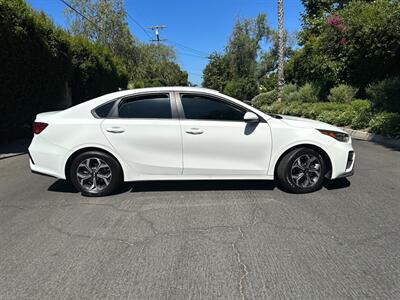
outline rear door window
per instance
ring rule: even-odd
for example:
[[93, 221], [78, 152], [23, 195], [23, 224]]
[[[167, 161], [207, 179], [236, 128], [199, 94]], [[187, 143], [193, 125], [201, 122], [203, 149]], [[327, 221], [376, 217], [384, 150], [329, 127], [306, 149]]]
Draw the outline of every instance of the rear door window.
[[119, 107], [119, 118], [145, 118], [164, 119], [168, 119], [172, 118], [171, 107], [170, 99], [168, 94], [153, 94], [151, 95], [139, 96], [127, 99], [122, 102]]

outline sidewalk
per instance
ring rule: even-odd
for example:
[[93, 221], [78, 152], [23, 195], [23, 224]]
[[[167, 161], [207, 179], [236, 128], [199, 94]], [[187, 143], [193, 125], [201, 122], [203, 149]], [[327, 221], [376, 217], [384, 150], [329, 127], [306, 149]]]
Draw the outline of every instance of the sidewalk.
[[0, 160], [6, 158], [24, 154], [27, 153], [27, 149], [30, 143], [31, 139], [21, 139], [13, 141], [3, 144], [0, 144]]

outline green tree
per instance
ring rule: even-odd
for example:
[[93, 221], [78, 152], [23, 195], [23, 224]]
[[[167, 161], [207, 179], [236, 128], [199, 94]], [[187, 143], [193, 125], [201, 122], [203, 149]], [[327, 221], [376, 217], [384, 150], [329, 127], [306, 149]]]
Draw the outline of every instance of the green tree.
[[[278, 58], [278, 35], [276, 31], [272, 31], [270, 35], [271, 46], [268, 50], [261, 53], [259, 63], [258, 61], [256, 76], [261, 88], [265, 91], [269, 91], [273, 89], [276, 89], [277, 85]], [[285, 47], [284, 54], [284, 60], [285, 64], [292, 57], [294, 53], [292, 46], [293, 43], [292, 38], [286, 30], [284, 33], [284, 43]]]
[[206, 66], [203, 72], [203, 86], [209, 88], [221, 91], [223, 91], [228, 81], [231, 76], [230, 74], [229, 61], [228, 56], [222, 54], [214, 53], [209, 56], [209, 62]]
[[323, 24], [318, 35], [310, 35], [306, 41], [303, 48], [295, 54], [290, 64], [291, 77], [300, 85], [307, 81], [316, 82], [321, 86], [324, 94], [333, 86], [343, 83], [359, 87], [358, 96], [364, 96], [365, 87], [370, 83], [391, 76], [396, 76], [400, 74], [400, 23], [400, 1], [380, 0], [378, 1], [357, 1], [349, 2], [340, 9], [336, 9], [334, 13], [324, 16]]
[[131, 33], [128, 27], [127, 20], [127, 14], [123, 0], [70, 0], [71, 5], [88, 18], [84, 18], [68, 7], [64, 10], [68, 18], [69, 29], [74, 35], [83, 36], [93, 41], [109, 48], [112, 54], [120, 58], [128, 71], [130, 83], [130, 87], [166, 86], [167, 85], [188, 85], [188, 76], [186, 72], [182, 71], [176, 61], [175, 53], [173, 48], [159, 44], [146, 44], [138, 42]]
[[134, 42], [134, 39], [130, 32], [127, 22], [127, 16], [124, 3], [124, 0], [70, 0], [69, 3], [87, 18], [82, 17], [69, 7], [65, 7], [65, 13], [69, 27], [69, 31], [74, 35], [82, 36], [92, 41], [108, 47], [113, 55], [124, 58], [129, 54]]
[[254, 19], [250, 19], [238, 20], [235, 25], [226, 49], [226, 53], [229, 57], [231, 73], [233, 77], [253, 77], [256, 71], [257, 59], [257, 55], [260, 48], [260, 41], [265, 37], [269, 38], [271, 31], [266, 23], [266, 14], [260, 14]]
[[130, 63], [131, 77], [131, 87], [138, 87], [163, 86], [171, 86], [173, 85], [188, 86], [188, 76], [187, 72], [183, 71], [176, 62], [176, 57], [173, 48], [160, 44], [137, 44], [133, 49], [134, 55], [132, 55]]
[[263, 38], [268, 39], [270, 38], [272, 31], [268, 26], [266, 22], [266, 16], [261, 14], [254, 19], [250, 19], [238, 20], [235, 24], [231, 35], [225, 50], [224, 54], [214, 54], [210, 56], [210, 60], [203, 72], [203, 86], [215, 89], [242, 100], [251, 100], [258, 92], [257, 71], [258, 57], [260, 53], [260, 42]]

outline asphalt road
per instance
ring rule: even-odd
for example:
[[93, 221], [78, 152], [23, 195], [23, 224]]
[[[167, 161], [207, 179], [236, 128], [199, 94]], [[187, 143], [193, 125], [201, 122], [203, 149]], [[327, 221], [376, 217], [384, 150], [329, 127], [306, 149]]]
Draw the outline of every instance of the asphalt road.
[[304, 195], [293, 195], [282, 192], [270, 182], [252, 181], [151, 182], [128, 185], [117, 195], [101, 198], [84, 198], [61, 181], [31, 174], [26, 155], [0, 160], [0, 299], [117, 299], [277, 299], [281, 298], [312, 299], [338, 299], [349, 298], [400, 299], [400, 152], [370, 143], [357, 141], [355, 145], [357, 158], [356, 173], [349, 179], [327, 184], [320, 192]]

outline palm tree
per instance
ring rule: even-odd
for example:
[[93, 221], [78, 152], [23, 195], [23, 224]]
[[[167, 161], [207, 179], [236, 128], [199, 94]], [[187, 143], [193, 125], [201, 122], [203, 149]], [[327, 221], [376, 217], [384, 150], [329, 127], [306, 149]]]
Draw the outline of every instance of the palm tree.
[[284, 44], [284, 23], [283, 19], [284, 13], [283, 4], [283, 0], [278, 0], [278, 101], [281, 101], [282, 99], [284, 80], [284, 58], [285, 52], [284, 54], [285, 49]]

